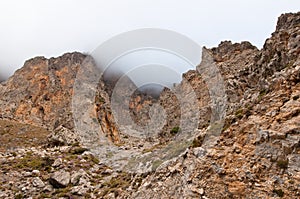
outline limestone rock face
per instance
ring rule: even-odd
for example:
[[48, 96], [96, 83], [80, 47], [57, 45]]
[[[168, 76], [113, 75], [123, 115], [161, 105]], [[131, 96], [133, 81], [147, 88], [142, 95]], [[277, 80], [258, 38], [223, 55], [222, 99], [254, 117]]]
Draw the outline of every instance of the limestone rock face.
[[79, 53], [68, 53], [58, 58], [47, 59], [43, 57], [36, 57], [25, 62], [24, 66], [20, 69], [10, 78], [4, 83], [2, 88], [0, 91], [0, 110], [2, 117], [9, 118], [28, 123], [46, 127], [52, 129], [57, 127], [60, 125], [64, 125], [68, 128], [72, 129], [74, 127], [71, 109], [71, 99], [74, 82], [78, 68], [86, 56]]
[[[0, 94], [0, 111], [1, 117], [46, 128], [54, 132], [51, 137], [57, 141], [67, 144], [78, 141], [78, 138], [70, 137], [74, 128], [74, 120], [72, 106], [72, 102], [74, 95], [74, 86], [79, 69], [87, 62], [91, 62], [89, 56], [76, 52], [74, 53], [66, 53], [60, 57], [47, 59], [43, 57], [37, 57], [26, 61], [23, 67], [17, 71], [14, 75], [1, 85]], [[114, 120], [110, 113], [110, 109], [109, 98], [107, 94], [104, 90], [103, 82], [99, 81], [99, 87], [97, 91], [97, 98], [89, 100], [89, 96], [81, 99], [83, 103], [90, 100], [104, 99], [97, 103], [97, 107], [93, 107], [90, 111], [95, 120], [99, 120], [100, 124], [100, 131], [106, 133], [112, 139], [117, 141], [118, 130], [114, 123]], [[63, 132], [68, 130], [70, 135], [67, 135]], [[92, 64], [90, 68], [96, 68]], [[87, 110], [80, 110], [86, 113]]]

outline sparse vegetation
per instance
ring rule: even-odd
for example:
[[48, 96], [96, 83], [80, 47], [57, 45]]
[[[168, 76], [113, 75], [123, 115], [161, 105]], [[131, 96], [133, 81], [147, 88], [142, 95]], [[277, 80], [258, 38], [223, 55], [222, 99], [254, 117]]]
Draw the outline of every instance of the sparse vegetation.
[[56, 195], [58, 197], [68, 197], [69, 199], [69, 194], [71, 190], [71, 187], [64, 187], [66, 188], [57, 189], [55, 193], [53, 194]]
[[84, 156], [84, 159], [88, 161], [90, 161], [96, 164], [98, 164], [100, 162], [98, 158], [97, 158], [93, 155], [91, 154], [87, 154], [89, 155]]
[[23, 199], [24, 198], [23, 194], [20, 193], [15, 195], [15, 199]]
[[176, 135], [180, 130], [180, 127], [176, 126], [177, 127], [173, 127], [170, 132], [172, 135]]
[[238, 109], [235, 113], [235, 115], [238, 119], [242, 119], [244, 115], [244, 110], [245, 109], [242, 108]]
[[293, 100], [298, 100], [300, 96], [300, 95], [295, 95], [294, 97], [293, 95]]
[[259, 103], [261, 101], [264, 96], [268, 93], [268, 90], [264, 89], [262, 89], [259, 94], [257, 100]]
[[279, 197], [283, 197], [284, 195], [284, 193], [282, 189], [274, 189], [273, 192], [274, 193], [278, 195]]
[[194, 139], [191, 145], [192, 149], [193, 148], [201, 147], [203, 140], [198, 137]]
[[5, 151], [8, 149], [15, 148], [30, 147], [34, 147], [39, 146], [45, 143], [47, 137], [50, 133], [50, 132], [43, 128], [37, 127], [29, 124], [25, 124], [13, 121], [2, 119], [0, 119], [0, 153], [1, 151]]
[[288, 167], [288, 159], [279, 159], [281, 160], [277, 160], [277, 166], [282, 169], [287, 169]]
[[53, 163], [55, 161], [48, 157], [40, 157], [33, 154], [28, 153], [25, 157], [21, 158], [16, 160], [15, 165], [15, 167], [20, 169], [39, 170], [49, 171], [51, 168], [51, 166]]
[[105, 196], [106, 195], [111, 193], [115, 193], [115, 197], [116, 196], [118, 195], [118, 191], [123, 189], [123, 190], [127, 189], [130, 185], [131, 181], [131, 175], [128, 173], [122, 172], [117, 176], [113, 178], [107, 182], [104, 183], [103, 186], [106, 187], [102, 193], [101, 192], [101, 197]]
[[78, 155], [82, 154], [86, 151], [88, 151], [88, 149], [87, 148], [79, 147], [80, 146], [72, 148], [71, 148], [69, 152], [70, 153], [74, 155]]

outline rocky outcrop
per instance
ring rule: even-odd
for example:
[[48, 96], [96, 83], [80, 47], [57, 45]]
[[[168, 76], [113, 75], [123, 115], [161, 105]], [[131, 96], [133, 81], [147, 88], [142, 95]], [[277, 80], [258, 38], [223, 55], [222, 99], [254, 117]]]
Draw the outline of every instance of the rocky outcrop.
[[70, 182], [70, 179], [71, 177], [69, 172], [62, 171], [58, 171], [54, 173], [53, 173], [51, 177], [49, 179], [50, 184], [55, 188], [64, 188], [68, 186]]
[[[92, 63], [89, 57], [83, 54], [75, 52], [76, 53], [67, 53], [60, 57], [47, 59], [43, 57], [37, 57], [26, 61], [23, 67], [17, 71], [14, 75], [1, 85], [0, 94], [0, 117], [38, 126], [54, 131], [50, 139], [51, 143], [58, 142], [68, 144], [79, 140], [74, 136], [65, 134], [74, 134], [74, 120], [72, 106], [72, 100], [74, 96], [74, 86], [79, 69], [85, 65]], [[94, 116], [94, 120], [99, 120], [101, 129], [99, 131], [104, 132], [108, 137], [117, 142], [117, 138], [118, 130], [114, 122], [110, 109], [109, 98], [107, 94], [104, 90], [103, 82], [100, 81], [96, 99], [94, 99], [97, 107], [90, 110]], [[80, 99], [84, 102], [90, 99], [87, 97]], [[92, 68], [96, 66], [91, 64], [88, 66]], [[68, 131], [72, 133], [62, 133]]]
[[17, 71], [14, 75], [5, 82], [0, 92], [0, 106], [2, 117], [16, 120], [40, 126], [44, 126], [50, 129], [63, 125], [71, 130], [74, 126], [71, 110], [71, 99], [73, 86], [77, 71], [81, 63], [86, 57], [85, 55], [78, 53], [68, 53], [58, 58], [47, 59], [43, 57], [39, 57], [26, 61], [23, 67]]
[[223, 42], [216, 48], [210, 50], [225, 81], [228, 100], [226, 123], [218, 140], [218, 144], [207, 150], [201, 147], [191, 148], [188, 153], [166, 164], [157, 170], [155, 174], [148, 176], [138, 191], [134, 196], [138, 198], [152, 198], [171, 195], [177, 198], [183, 197], [190, 198], [198, 197], [203, 198], [236, 198], [277, 197], [294, 198], [300, 196], [299, 187], [299, 166], [296, 162], [299, 158], [300, 147], [299, 122], [299, 91], [300, 53], [297, 39], [300, 35], [299, 22], [300, 13], [288, 14], [280, 16], [276, 30], [266, 42], [262, 50], [257, 49], [247, 42], [236, 44], [229, 42]]

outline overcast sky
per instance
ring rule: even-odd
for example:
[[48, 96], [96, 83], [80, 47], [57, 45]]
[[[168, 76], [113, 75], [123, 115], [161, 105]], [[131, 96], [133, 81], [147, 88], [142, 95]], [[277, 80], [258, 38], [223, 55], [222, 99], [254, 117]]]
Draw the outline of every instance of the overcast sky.
[[207, 1], [195, 0], [110, 0], [7, 0], [1, 0], [0, 5], [0, 76], [7, 77], [23, 65], [24, 61], [38, 55], [49, 57], [58, 56], [66, 52], [76, 51], [85, 52], [91, 52], [101, 43], [115, 35], [128, 31], [141, 28], [160, 28], [172, 30], [187, 36], [201, 45], [212, 47], [216, 46], [223, 40], [231, 40], [235, 42], [246, 40], [261, 48], [265, 40], [274, 31], [278, 15], [282, 13], [300, 11], [300, 0], [250, 0], [246, 1], [236, 0], [211, 0]]

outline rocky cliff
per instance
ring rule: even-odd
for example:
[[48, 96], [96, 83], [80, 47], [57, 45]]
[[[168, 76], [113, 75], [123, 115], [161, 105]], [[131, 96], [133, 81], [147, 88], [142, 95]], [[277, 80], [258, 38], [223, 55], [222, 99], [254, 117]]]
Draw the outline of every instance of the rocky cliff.
[[[104, 133], [120, 151], [119, 159], [125, 152], [140, 151], [142, 157], [156, 152], [176, 138], [178, 131], [187, 131], [195, 129], [182, 128], [181, 119], [191, 122], [198, 121], [196, 128], [198, 134], [185, 150], [162, 164], [158, 161], [155, 168], [146, 172], [121, 170], [109, 165], [102, 159], [80, 143], [80, 137], [75, 131], [74, 117], [72, 113], [72, 99], [75, 80], [80, 67], [88, 60], [88, 56], [78, 53], [68, 53], [58, 58], [49, 59], [38, 57], [30, 60], [7, 81], [0, 84], [0, 146], [0, 197], [5, 198], [190, 198], [300, 198], [300, 44], [300, 12], [280, 15], [275, 31], [260, 50], [248, 42], [233, 44], [229, 41], [224, 41], [217, 47], [210, 49], [203, 49], [203, 59], [197, 68], [184, 74], [182, 82], [173, 89], [164, 89], [159, 98], [155, 99], [140, 92], [135, 92], [128, 101], [131, 119], [142, 126], [150, 119], [149, 110], [158, 103], [166, 112], [166, 122], [154, 140], [145, 138], [139, 139], [122, 134], [112, 113], [111, 100], [113, 86], [99, 80], [93, 106], [86, 111], [99, 126], [98, 133]], [[214, 84], [218, 79], [208, 80], [202, 69], [209, 65], [214, 65], [223, 78], [225, 99], [214, 99], [210, 84]], [[219, 108], [226, 108], [226, 114], [215, 144], [207, 148], [204, 144], [205, 139], [216, 130], [213, 120], [222, 116], [215, 115], [216, 103], [226, 101], [226, 106], [219, 104]], [[192, 105], [183, 109], [176, 92], [184, 91], [183, 99], [195, 96]], [[106, 153], [106, 159], [114, 159], [113, 153]], [[118, 92], [118, 99], [122, 101], [125, 93]], [[193, 117], [192, 110], [197, 109], [199, 114]], [[82, 103], [87, 101], [83, 96]], [[127, 125], [125, 117], [123, 123]], [[122, 110], [127, 107], [118, 107]]]

